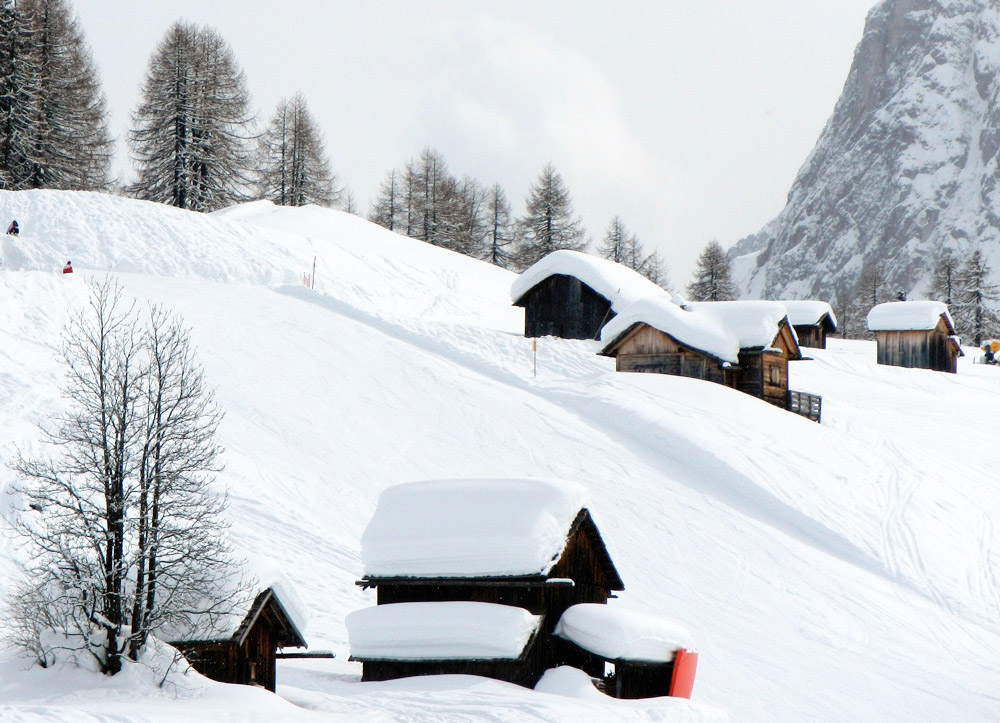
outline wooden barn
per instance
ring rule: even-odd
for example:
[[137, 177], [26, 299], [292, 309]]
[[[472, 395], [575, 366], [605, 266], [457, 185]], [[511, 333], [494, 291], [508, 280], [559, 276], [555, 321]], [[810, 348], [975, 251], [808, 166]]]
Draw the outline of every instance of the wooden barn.
[[[803, 358], [782, 303], [767, 301], [746, 301], [679, 303], [661, 298], [640, 301], [605, 327], [602, 333], [603, 355], [615, 358], [617, 371], [659, 373], [695, 378], [722, 384], [754, 396], [784, 409], [805, 410], [805, 415], [819, 422], [819, 397], [788, 390], [788, 362]], [[803, 396], [812, 398], [802, 403]]]
[[692, 644], [690, 635], [676, 624], [650, 615], [617, 609], [613, 606], [582, 604], [568, 609], [557, 624], [554, 633], [563, 663], [582, 670], [599, 682], [599, 688], [612, 697], [633, 699], [663, 696], [690, 697], [697, 663], [697, 654], [689, 652]]
[[837, 320], [832, 308], [827, 302], [812, 300], [783, 300], [779, 303], [784, 305], [787, 311], [789, 321], [795, 331], [800, 347], [805, 347], [825, 349], [827, 336], [835, 334], [837, 330]]
[[663, 296], [665, 291], [628, 267], [605, 259], [574, 251], [560, 250], [550, 254], [522, 273], [511, 287], [511, 297], [514, 305], [525, 308], [525, 337], [552, 336], [571, 339], [597, 339], [603, 326], [619, 312], [633, 302], [646, 296]]
[[945, 304], [937, 301], [898, 301], [877, 305], [869, 313], [867, 319], [868, 330], [875, 334], [877, 345], [877, 362], [881, 364], [956, 373], [958, 356], [963, 356], [959, 339], [955, 334], [954, 325]]
[[169, 642], [180, 650], [195, 669], [207, 677], [220, 682], [261, 686], [274, 692], [276, 679], [276, 657], [278, 648], [307, 647], [299, 629], [271, 586], [254, 597], [245, 614], [232, 616], [233, 626], [211, 634], [196, 633]]

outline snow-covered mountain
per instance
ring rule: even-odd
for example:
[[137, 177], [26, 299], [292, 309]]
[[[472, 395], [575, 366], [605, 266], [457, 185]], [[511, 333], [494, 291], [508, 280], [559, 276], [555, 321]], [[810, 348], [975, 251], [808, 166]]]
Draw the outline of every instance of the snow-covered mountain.
[[1000, 259], [1000, 189], [998, 183], [1000, 140], [1000, 10], [994, 0], [882, 0], [869, 14], [844, 90], [817, 144], [794, 180], [785, 209], [758, 233], [742, 240], [731, 250], [744, 295], [752, 297], [840, 299], [856, 280], [864, 260], [877, 258], [885, 261], [890, 290], [900, 288], [918, 297], [926, 293], [928, 274], [940, 249], [949, 248], [964, 256], [979, 247], [996, 273]]
[[[996, 495], [995, 446], [1000, 370], [963, 359], [957, 375], [876, 366], [870, 342], [838, 342], [791, 366], [791, 387], [823, 395], [823, 422], [819, 425], [732, 390], [688, 378], [615, 373], [613, 360], [597, 356], [598, 342], [541, 339], [534, 376], [531, 342], [522, 336], [523, 312], [509, 304], [513, 273], [385, 231], [354, 216], [317, 208], [287, 209], [257, 202], [208, 216], [95, 194], [60, 192], [0, 192], [0, 218], [18, 218], [23, 236], [0, 240], [0, 490], [15, 480], [8, 465], [16, 450], [38, 451], [37, 425], [62, 409], [62, 371], [52, 347], [70, 313], [87, 301], [87, 277], [114, 274], [130, 296], [162, 304], [184, 316], [225, 416], [221, 429], [235, 545], [241, 554], [281, 568], [310, 614], [304, 634], [312, 649], [333, 649], [335, 661], [280, 661], [277, 695], [201, 681], [163, 691], [149, 671], [132, 667], [112, 680], [81, 670], [25, 670], [28, 662], [11, 651], [0, 652], [0, 721], [261, 721], [367, 720], [702, 721], [996, 721], [1000, 707], [995, 685], [1000, 663], [1000, 496]], [[487, 476], [567, 478], [587, 488], [598, 526], [627, 588], [615, 605], [672, 619], [690, 632], [701, 655], [693, 701], [613, 701], [580, 690], [578, 698], [461, 676], [363, 684], [349, 656], [344, 617], [375, 602], [353, 583], [363, 574], [359, 543], [381, 489], [408, 480]], [[0, 591], [9, 590], [22, 554], [6, 532], [11, 499], [0, 493]], [[316, 260], [316, 289], [301, 285]], [[58, 273], [68, 258], [78, 273]]]

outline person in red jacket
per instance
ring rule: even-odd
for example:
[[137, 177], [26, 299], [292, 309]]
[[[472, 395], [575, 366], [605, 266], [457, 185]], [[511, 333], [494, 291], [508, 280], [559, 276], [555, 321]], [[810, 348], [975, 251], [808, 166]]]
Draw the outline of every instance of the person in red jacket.
[[71, 261], [67, 261], [66, 264], [63, 269], [63, 274], [66, 274], [73, 273], [73, 269], [71, 263]]

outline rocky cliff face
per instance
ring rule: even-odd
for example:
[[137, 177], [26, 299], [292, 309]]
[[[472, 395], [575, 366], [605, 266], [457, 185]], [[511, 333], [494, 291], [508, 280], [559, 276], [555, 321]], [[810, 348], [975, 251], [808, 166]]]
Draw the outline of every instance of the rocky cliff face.
[[923, 296], [936, 255], [946, 246], [963, 256], [980, 247], [996, 273], [1000, 256], [1000, 188], [998, 184], [998, 153], [1000, 149], [1000, 2], [996, 0], [884, 0], [870, 12], [843, 93], [818, 142], [798, 174], [782, 213], [756, 234], [741, 241], [730, 251], [745, 297], [810, 297], [843, 302], [866, 259], [879, 258], [885, 262], [891, 289], [902, 288], [915, 297]]

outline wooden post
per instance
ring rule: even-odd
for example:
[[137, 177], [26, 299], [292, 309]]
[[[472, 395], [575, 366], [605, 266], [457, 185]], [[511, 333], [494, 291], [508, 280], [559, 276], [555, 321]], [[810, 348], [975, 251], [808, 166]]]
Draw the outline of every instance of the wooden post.
[[532, 341], [533, 363], [533, 377], [537, 377], [537, 339], [533, 337]]
[[315, 288], [316, 261], [316, 256], [314, 254], [313, 268], [312, 266], [311, 284], [310, 288], [313, 289]]

